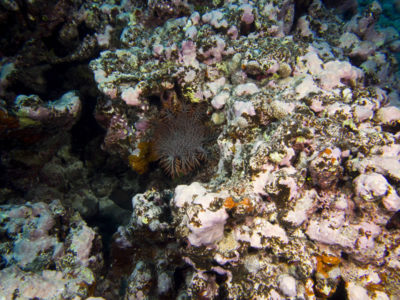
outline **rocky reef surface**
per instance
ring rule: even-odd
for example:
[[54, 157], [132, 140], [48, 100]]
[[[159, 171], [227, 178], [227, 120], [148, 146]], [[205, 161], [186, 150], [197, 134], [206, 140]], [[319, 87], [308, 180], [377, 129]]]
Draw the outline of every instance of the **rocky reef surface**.
[[8, 299], [380, 299], [399, 299], [400, 287], [400, 81], [398, 66], [400, 47], [399, 27], [386, 26], [400, 14], [398, 2], [306, 0], [146, 1], [0, 1], [2, 33], [0, 49], [0, 148], [2, 172], [0, 178], [0, 295]]

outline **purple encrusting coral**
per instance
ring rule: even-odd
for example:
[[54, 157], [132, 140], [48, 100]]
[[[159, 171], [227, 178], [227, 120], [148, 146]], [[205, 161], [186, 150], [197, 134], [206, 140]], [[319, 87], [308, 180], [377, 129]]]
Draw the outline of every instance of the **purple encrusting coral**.
[[173, 177], [187, 174], [200, 165], [200, 162], [206, 158], [206, 152], [203, 146], [209, 137], [209, 133], [203, 122], [203, 116], [199, 109], [192, 109], [189, 107], [185, 107], [180, 111], [168, 111], [164, 117], [155, 125], [153, 145], [154, 152], [164, 170]]

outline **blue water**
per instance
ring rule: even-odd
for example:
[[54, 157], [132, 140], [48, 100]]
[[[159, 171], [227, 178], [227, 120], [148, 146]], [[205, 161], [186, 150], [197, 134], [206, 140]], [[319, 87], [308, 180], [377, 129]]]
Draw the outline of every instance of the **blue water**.
[[[396, 10], [395, 5], [396, 2], [400, 2], [400, 1], [396, 0], [383, 0], [379, 1], [376, 1], [381, 5], [382, 9], [382, 14], [378, 22], [379, 26], [383, 27], [387, 27], [391, 26], [397, 28], [395, 29], [400, 30], [400, 13]], [[359, 6], [361, 12], [368, 4], [369, 4], [374, 1], [368, 0], [359, 0]], [[399, 6], [400, 8], [400, 4], [398, 4]]]

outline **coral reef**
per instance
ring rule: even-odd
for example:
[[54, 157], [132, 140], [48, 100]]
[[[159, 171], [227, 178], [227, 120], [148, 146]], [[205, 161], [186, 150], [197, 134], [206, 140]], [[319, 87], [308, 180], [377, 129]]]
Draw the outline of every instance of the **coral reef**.
[[0, 287], [1, 295], [7, 299], [15, 297], [16, 290], [22, 298], [63, 299], [77, 296], [86, 297], [90, 295], [92, 287], [95, 283], [95, 274], [102, 269], [103, 261], [100, 236], [81, 219], [78, 213], [66, 210], [59, 201], [53, 201], [48, 205], [42, 202], [38, 202], [34, 204], [18, 205], [0, 205], [0, 225], [1, 235], [8, 238], [3, 238], [0, 244], [0, 251], [2, 267], [0, 274], [1, 283]]
[[398, 27], [383, 26], [396, 17], [389, 13], [387, 1], [258, 0], [194, 1], [37, 1], [1, 1], [0, 25], [20, 18], [2, 38], [0, 69], [0, 112], [1, 166], [5, 169], [0, 178], [0, 294], [25, 298], [70, 299], [96, 296], [107, 299], [397, 299], [400, 292], [400, 86], [398, 65], [400, 42]]

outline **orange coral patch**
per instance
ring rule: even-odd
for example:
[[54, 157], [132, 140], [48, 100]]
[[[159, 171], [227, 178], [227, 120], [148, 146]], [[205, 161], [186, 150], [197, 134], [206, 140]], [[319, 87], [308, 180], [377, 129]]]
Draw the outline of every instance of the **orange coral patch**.
[[322, 260], [325, 264], [333, 266], [340, 264], [341, 260], [340, 258], [334, 256], [328, 255], [322, 254], [324, 255], [321, 255]]
[[130, 155], [128, 158], [129, 164], [134, 171], [141, 175], [147, 172], [149, 163], [155, 160], [155, 156], [154, 155], [150, 149], [150, 143], [148, 142], [141, 142], [137, 145], [137, 149], [139, 149], [139, 153], [134, 155]]
[[317, 261], [317, 267], [316, 265], [317, 272], [324, 276], [325, 278], [329, 277], [328, 273], [336, 266], [341, 262], [340, 258], [334, 256], [323, 254], [321, 255], [316, 257]]
[[248, 198], [244, 198], [239, 204], [243, 205], [243, 206], [247, 207], [247, 209], [249, 212], [252, 208], [252, 205], [250, 199]]
[[320, 157], [324, 155], [324, 154], [329, 156], [330, 155], [332, 154], [332, 150], [330, 148], [326, 148], [326, 149], [322, 151], [319, 155]]
[[224, 202], [224, 207], [229, 208], [227, 209], [231, 209], [237, 206], [237, 205], [236, 201], [235, 203], [232, 197], [227, 197]]
[[233, 197], [229, 196], [231, 197], [227, 197], [224, 202], [224, 207], [226, 207], [228, 209], [232, 209], [237, 207], [238, 206], [243, 206], [247, 207], [247, 210], [251, 210], [252, 209], [252, 205], [250, 199], [248, 198], [243, 198], [243, 200], [239, 202], [235, 202], [233, 199]]

